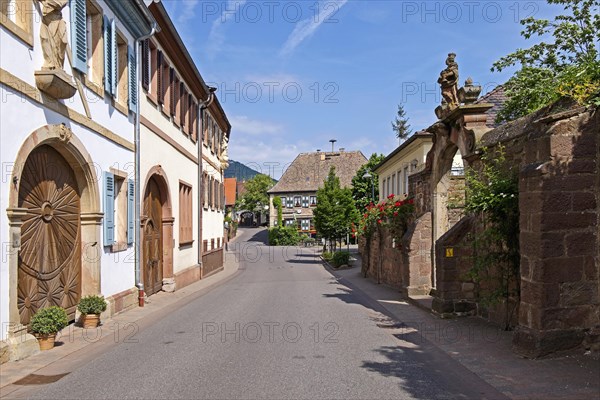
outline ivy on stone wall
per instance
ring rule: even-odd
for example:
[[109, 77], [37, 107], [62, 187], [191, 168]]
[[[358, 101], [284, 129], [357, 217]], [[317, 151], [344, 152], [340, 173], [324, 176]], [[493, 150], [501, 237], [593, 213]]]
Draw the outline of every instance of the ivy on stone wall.
[[480, 301], [485, 305], [493, 305], [504, 301], [506, 310], [505, 329], [509, 329], [512, 318], [520, 297], [520, 277], [518, 171], [506, 160], [505, 151], [502, 145], [498, 145], [494, 150], [483, 149], [480, 166], [466, 171], [466, 211], [480, 216], [483, 224], [483, 231], [473, 238], [473, 265], [468, 275], [478, 286]]
[[277, 226], [283, 226], [282, 209], [283, 206], [281, 197], [277, 196], [276, 195], [273, 199], [273, 205], [276, 210], [277, 214]]

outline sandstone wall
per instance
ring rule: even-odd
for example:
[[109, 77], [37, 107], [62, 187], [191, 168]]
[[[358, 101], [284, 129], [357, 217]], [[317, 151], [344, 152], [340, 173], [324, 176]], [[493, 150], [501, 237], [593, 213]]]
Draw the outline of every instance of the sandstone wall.
[[[561, 102], [491, 131], [483, 136], [480, 146], [493, 147], [502, 144], [505, 148], [507, 159], [519, 169], [520, 246], [521, 258], [521, 296], [518, 311], [513, 322], [517, 327], [514, 338], [515, 351], [529, 357], [535, 357], [584, 344], [590, 347], [597, 346], [600, 328], [600, 236], [598, 231], [600, 224], [600, 139], [600, 110], [576, 108], [571, 104]], [[501, 321], [505, 313], [505, 304], [487, 309], [477, 302], [477, 286], [467, 278], [466, 273], [472, 265], [472, 241], [468, 238], [481, 228], [474, 217], [465, 217], [437, 241], [435, 246], [436, 260], [436, 284], [434, 310], [442, 314], [479, 314], [497, 322]], [[453, 248], [453, 257], [447, 257], [446, 248]], [[479, 160], [470, 160], [476, 168]]]

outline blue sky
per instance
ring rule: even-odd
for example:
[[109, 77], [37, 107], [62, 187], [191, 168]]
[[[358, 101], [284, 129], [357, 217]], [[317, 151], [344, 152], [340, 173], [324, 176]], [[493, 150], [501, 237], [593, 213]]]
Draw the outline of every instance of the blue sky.
[[404, 105], [413, 130], [423, 129], [435, 121], [434, 109], [440, 101], [437, 79], [449, 52], [456, 52], [461, 84], [469, 75], [487, 91], [509, 78], [511, 71], [492, 73], [490, 67], [494, 61], [520, 47], [527, 47], [531, 44], [521, 38], [519, 19], [532, 15], [538, 18], [556, 14], [562, 8], [547, 5], [545, 1], [456, 1], [340, 0], [252, 1], [162, 0], [205, 80], [218, 88], [218, 96], [232, 124], [230, 157], [277, 178], [299, 152], [330, 149], [329, 139], [337, 139], [336, 147], [362, 151], [367, 157], [374, 152], [389, 154], [398, 144], [390, 125], [399, 103]]

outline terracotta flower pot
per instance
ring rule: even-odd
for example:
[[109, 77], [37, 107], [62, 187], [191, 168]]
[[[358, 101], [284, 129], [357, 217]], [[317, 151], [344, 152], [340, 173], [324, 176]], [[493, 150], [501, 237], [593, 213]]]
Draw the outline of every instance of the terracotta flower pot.
[[96, 328], [99, 326], [100, 322], [100, 315], [98, 314], [83, 314], [82, 317], [82, 324], [84, 329]]
[[56, 334], [36, 334], [37, 339], [40, 346], [40, 350], [43, 351], [49, 350], [53, 348], [55, 344], [55, 342]]

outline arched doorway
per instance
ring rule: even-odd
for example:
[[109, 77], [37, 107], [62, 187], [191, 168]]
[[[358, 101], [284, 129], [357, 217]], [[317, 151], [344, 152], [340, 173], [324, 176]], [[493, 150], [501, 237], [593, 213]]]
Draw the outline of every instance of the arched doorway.
[[245, 211], [240, 214], [240, 220], [239, 225], [243, 227], [250, 227], [255, 225], [255, 222], [254, 213], [250, 211]]
[[38, 309], [53, 306], [60, 306], [66, 309], [70, 319], [74, 321], [76, 308], [81, 295], [81, 194], [73, 169], [62, 155], [49, 145], [41, 145], [33, 150], [28, 156], [23, 169], [18, 194], [18, 206], [26, 211], [22, 218], [21, 235], [21, 249], [18, 260], [18, 278], [17, 305], [21, 323], [27, 325], [33, 315]]
[[163, 231], [162, 227], [163, 211], [163, 203], [161, 191], [157, 178], [153, 176], [148, 182], [144, 198], [143, 211], [145, 218], [143, 230], [144, 235], [143, 242], [143, 254], [142, 265], [144, 269], [143, 274], [143, 282], [146, 294], [151, 295], [161, 290], [163, 282]]

